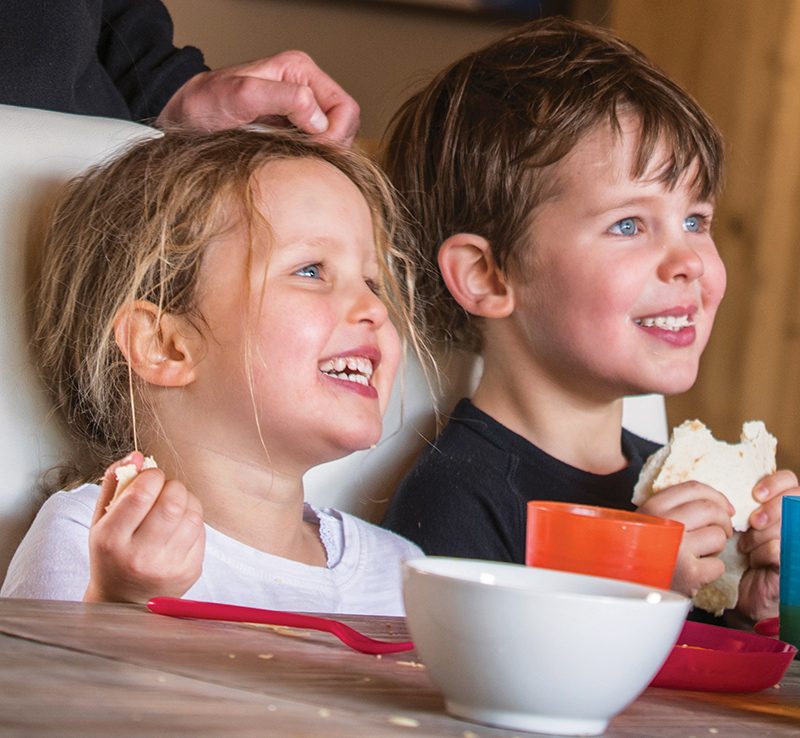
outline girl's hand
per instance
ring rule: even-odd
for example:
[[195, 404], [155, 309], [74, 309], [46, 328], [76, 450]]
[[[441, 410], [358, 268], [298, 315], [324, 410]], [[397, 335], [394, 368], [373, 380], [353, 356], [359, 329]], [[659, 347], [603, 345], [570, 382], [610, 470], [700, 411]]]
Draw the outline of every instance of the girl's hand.
[[743, 534], [739, 542], [739, 549], [748, 556], [749, 566], [743, 575], [739, 587], [739, 597], [736, 609], [740, 614], [754, 621], [778, 615], [781, 517], [782, 496], [800, 494], [797, 476], [789, 470], [779, 470], [761, 480], [753, 490], [753, 498], [762, 504], [749, 516], [750, 529]]
[[90, 580], [84, 597], [86, 601], [144, 602], [156, 595], [181, 597], [201, 574], [205, 540], [201, 504], [179, 481], [165, 479], [164, 473], [158, 469], [143, 470], [109, 508], [117, 484], [114, 471], [121, 464], [132, 463], [141, 471], [143, 455], [135, 451], [129, 457], [112, 465], [105, 472], [89, 536], [90, 556]]
[[688, 596], [693, 596], [701, 586], [717, 579], [724, 571], [724, 565], [718, 556], [732, 532], [731, 516], [735, 510], [724, 495], [708, 486], [697, 482], [684, 482], [656, 493], [639, 507], [640, 512], [678, 521], [684, 524], [685, 529], [678, 555], [671, 588]]

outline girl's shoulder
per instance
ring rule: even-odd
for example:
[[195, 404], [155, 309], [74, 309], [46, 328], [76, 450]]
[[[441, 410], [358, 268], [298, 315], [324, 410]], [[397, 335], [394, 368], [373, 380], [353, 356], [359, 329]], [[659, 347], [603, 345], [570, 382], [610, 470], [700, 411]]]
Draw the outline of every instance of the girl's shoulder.
[[37, 517], [60, 517], [66, 515], [80, 521], [86, 520], [87, 526], [91, 521], [100, 491], [99, 485], [88, 483], [72, 489], [58, 491], [47, 498], [40, 509]]
[[332, 508], [312, 508], [320, 522], [320, 535], [328, 551], [330, 564], [332, 549], [338, 548], [340, 554], [337, 558], [341, 558], [346, 554], [356, 554], [360, 556], [366, 553], [404, 560], [423, 555], [421, 550], [416, 544], [397, 534], [352, 514]]

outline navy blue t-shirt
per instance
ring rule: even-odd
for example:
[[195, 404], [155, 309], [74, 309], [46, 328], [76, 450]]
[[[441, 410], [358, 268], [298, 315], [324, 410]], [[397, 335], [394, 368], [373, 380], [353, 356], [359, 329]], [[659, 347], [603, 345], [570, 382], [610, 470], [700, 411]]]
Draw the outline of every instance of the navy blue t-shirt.
[[645, 460], [660, 447], [623, 429], [621, 439], [623, 452], [629, 463], [625, 468], [612, 474], [600, 475], [583, 471], [550, 456], [479, 409], [468, 400], [463, 398], [454, 410], [448, 423], [432, 446], [427, 446], [394, 495], [381, 525], [415, 542], [429, 555], [443, 555], [524, 563], [527, 502], [536, 499], [563, 501], [632, 510], [632, 491]]

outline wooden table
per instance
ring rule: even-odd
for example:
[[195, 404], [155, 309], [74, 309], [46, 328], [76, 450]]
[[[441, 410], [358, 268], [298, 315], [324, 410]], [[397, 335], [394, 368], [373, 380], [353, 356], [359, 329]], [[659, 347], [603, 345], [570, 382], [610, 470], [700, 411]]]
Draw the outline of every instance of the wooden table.
[[[444, 700], [412, 653], [378, 657], [355, 653], [327, 634], [202, 621], [185, 621], [151, 614], [139, 606], [10, 600], [0, 600], [0, 735], [117, 736], [337, 736], [357, 738], [452, 736], [459, 738], [511, 737], [521, 733], [495, 729], [451, 718], [444, 711]], [[780, 686], [754, 694], [736, 695], [649, 689], [611, 723], [607, 736], [671, 736], [677, 737], [800, 736], [800, 662], [795, 661]], [[375, 636], [407, 638], [402, 618], [346, 618], [349, 623]]]

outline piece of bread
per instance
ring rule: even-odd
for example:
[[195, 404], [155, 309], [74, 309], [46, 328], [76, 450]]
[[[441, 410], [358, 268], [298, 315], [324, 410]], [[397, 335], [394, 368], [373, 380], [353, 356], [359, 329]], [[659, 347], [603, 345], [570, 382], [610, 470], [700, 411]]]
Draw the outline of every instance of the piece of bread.
[[[115, 470], [115, 476], [117, 480], [117, 485], [111, 501], [109, 505], [113, 503], [127, 486], [138, 476], [139, 472], [134, 464], [127, 464], [119, 466]], [[149, 456], [144, 458], [141, 470], [153, 468], [158, 468], [156, 463], [153, 457]]]
[[762, 421], [751, 421], [743, 424], [740, 443], [731, 445], [715, 439], [707, 427], [698, 420], [687, 421], [674, 429], [669, 443], [649, 458], [645, 464], [635, 487], [632, 501], [638, 506], [655, 493], [679, 483], [692, 480], [703, 483], [725, 494], [735, 508], [732, 518], [734, 533], [720, 556], [727, 570], [718, 580], [702, 587], [693, 598], [694, 605], [717, 615], [737, 604], [739, 582], [747, 564], [747, 558], [738, 551], [738, 541], [740, 534], [749, 528], [749, 515], [760, 505], [752, 498], [752, 491], [758, 481], [775, 471], [777, 441], [766, 429]]

